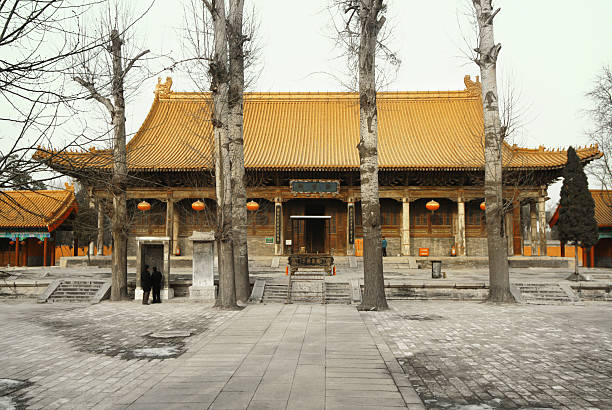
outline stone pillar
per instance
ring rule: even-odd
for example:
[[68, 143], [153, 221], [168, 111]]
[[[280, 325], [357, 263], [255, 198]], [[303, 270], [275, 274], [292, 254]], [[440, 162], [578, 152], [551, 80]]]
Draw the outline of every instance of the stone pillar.
[[536, 204], [533, 200], [529, 205], [530, 213], [530, 232], [531, 256], [538, 256], [538, 245], [537, 220], [537, 215]]
[[355, 206], [353, 198], [349, 198], [349, 200], [347, 203], [347, 256], [351, 256], [355, 255]]
[[463, 198], [459, 198], [457, 204], [457, 229], [455, 241], [457, 256], [466, 256], [466, 250], [465, 227], [465, 203]]
[[282, 255], [284, 247], [284, 239], [283, 220], [282, 203], [280, 198], [275, 198], [275, 255]]
[[539, 232], [540, 256], [546, 256], [547, 254], [546, 226], [546, 221], [545, 202], [546, 198], [542, 196], [538, 198], [538, 224]]
[[97, 201], [98, 210], [97, 231], [97, 255], [103, 255], [104, 247], [104, 204], [101, 199]]
[[507, 252], [508, 256], [514, 255], [513, 232], [513, 213], [508, 212], [504, 214], [506, 239], [507, 241]]
[[189, 238], [193, 243], [193, 263], [192, 286], [189, 287], [189, 298], [194, 300], [203, 301], [214, 301], [216, 297], [215, 292], [213, 263], [214, 265], [214, 232], [193, 232], [193, 235]]
[[512, 238], [514, 255], [522, 255], [523, 253], [522, 235], [521, 222], [521, 208], [519, 200], [513, 200], [512, 221]]
[[410, 203], [409, 198], [402, 198], [402, 214], [400, 234], [401, 244], [401, 256], [410, 256], [411, 252], [410, 251], [411, 244], [410, 243]]

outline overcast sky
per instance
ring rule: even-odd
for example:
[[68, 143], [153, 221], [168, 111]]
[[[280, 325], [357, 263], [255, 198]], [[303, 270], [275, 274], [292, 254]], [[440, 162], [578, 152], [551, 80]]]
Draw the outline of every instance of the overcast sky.
[[[502, 46], [498, 67], [500, 83], [509, 81], [521, 93], [520, 103], [525, 114], [523, 132], [515, 138], [521, 146], [564, 147], [589, 143], [585, 134], [590, 122], [583, 112], [589, 103], [585, 96], [602, 66], [612, 64], [612, 23], [612, 0], [497, 0], [496, 5], [502, 8], [495, 20], [495, 38]], [[343, 90], [336, 77], [343, 75], [343, 61], [335, 58], [339, 53], [330, 37], [328, 0], [247, 0], [245, 9], [255, 8], [260, 27], [258, 38], [261, 49], [258, 79], [251, 87], [251, 91], [330, 91]], [[479, 75], [478, 68], [464, 57], [462, 51], [467, 49], [461, 33], [469, 34], [471, 29], [465, 15], [467, 0], [388, 0], [388, 25], [394, 28], [391, 48], [399, 53], [402, 63], [396, 79], [388, 86], [389, 90], [456, 90], [464, 88], [463, 78], [465, 74]], [[151, 11], [136, 29], [135, 34], [146, 47], [157, 53], [172, 53], [180, 57], [183, 10], [179, 3], [158, 0]], [[128, 108], [128, 120], [131, 131], [135, 131], [145, 118], [152, 102], [155, 79], [151, 79], [142, 86]], [[180, 91], [195, 91], [189, 81], [176, 73], [167, 73], [174, 78], [173, 89]], [[559, 187], [552, 187], [548, 207], [557, 200]]]

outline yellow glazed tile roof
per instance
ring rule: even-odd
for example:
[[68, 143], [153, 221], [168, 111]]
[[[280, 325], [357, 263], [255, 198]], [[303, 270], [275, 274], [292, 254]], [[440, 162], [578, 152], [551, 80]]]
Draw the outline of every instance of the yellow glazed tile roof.
[[69, 216], [71, 212], [77, 210], [77, 205], [74, 193], [74, 188], [67, 185], [67, 190], [10, 191], [0, 191], [0, 229], [29, 228], [42, 228], [51, 232], [58, 226]]
[[590, 190], [590, 191], [595, 203], [595, 217], [599, 227], [612, 227], [612, 191], [604, 190]]
[[[277, 169], [312, 170], [356, 170], [359, 166], [357, 146], [359, 139], [359, 103], [357, 93], [330, 92], [326, 93], [246, 93], [244, 107], [245, 166], [249, 169], [273, 170]], [[484, 165], [483, 142], [483, 119], [480, 84], [465, 76], [466, 89], [462, 91], [430, 92], [384, 92], [378, 94], [379, 142], [379, 165], [381, 169], [396, 170], [482, 170]], [[141, 128], [128, 144], [128, 165], [131, 171], [197, 170], [213, 168], [213, 144], [209, 94], [174, 92], [170, 91], [171, 79], [165, 84], [158, 85], [153, 105]], [[527, 149], [504, 144], [503, 152], [504, 164], [507, 168], [522, 169], [546, 169], [563, 167], [566, 161], [565, 150]], [[92, 150], [85, 152], [62, 152], [41, 150], [34, 154], [40, 159], [47, 159], [49, 163], [69, 167], [111, 167], [110, 150]], [[580, 158], [587, 161], [602, 156], [596, 146], [576, 149]]]

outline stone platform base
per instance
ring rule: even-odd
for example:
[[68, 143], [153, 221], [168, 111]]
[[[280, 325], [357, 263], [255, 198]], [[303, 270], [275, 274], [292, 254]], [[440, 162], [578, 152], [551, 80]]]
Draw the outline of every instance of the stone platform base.
[[194, 286], [189, 286], [189, 299], [199, 301], [215, 301], [216, 297], [215, 286], [204, 286], [200, 287]]

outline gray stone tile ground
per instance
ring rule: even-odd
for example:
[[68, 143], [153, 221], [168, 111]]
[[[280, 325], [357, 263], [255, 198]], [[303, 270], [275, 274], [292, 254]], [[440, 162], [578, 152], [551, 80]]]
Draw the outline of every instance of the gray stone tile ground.
[[480, 409], [497, 408], [612, 409], [612, 305], [601, 303], [588, 303], [584, 306], [494, 306], [486, 303], [435, 301], [393, 302], [391, 311], [382, 313], [362, 313], [363, 318], [382, 335], [409, 377], [410, 381], [428, 408], [476, 408]]
[[[144, 306], [135, 302], [105, 303], [97, 305], [39, 305], [23, 303], [1, 303], [0, 311], [0, 407], [99, 409], [203, 409], [282, 409], [423, 408], [381, 336], [372, 325], [368, 330], [354, 306], [296, 305], [253, 305], [240, 312], [219, 311], [203, 305], [188, 303], [164, 303], [160, 305]], [[193, 335], [186, 338], [154, 339], [148, 334], [166, 330], [187, 330]]]

